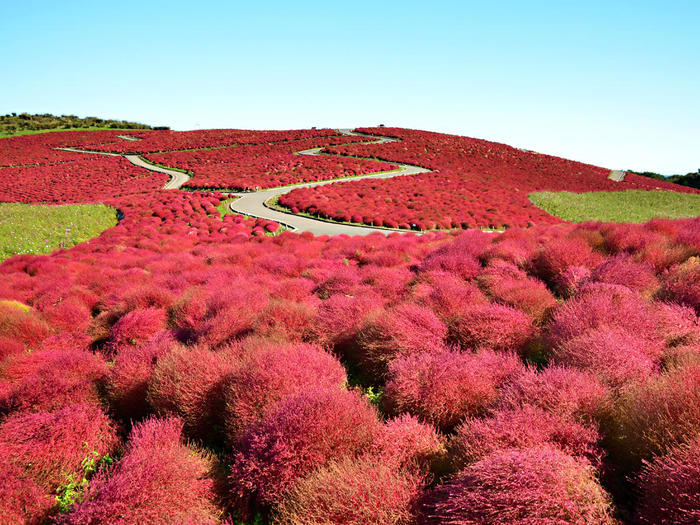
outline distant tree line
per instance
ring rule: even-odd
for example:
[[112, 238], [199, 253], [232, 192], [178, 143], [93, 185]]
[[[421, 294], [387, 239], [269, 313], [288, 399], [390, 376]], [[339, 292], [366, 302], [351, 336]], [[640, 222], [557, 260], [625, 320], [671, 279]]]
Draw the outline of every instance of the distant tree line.
[[696, 172], [691, 172], [684, 175], [676, 175], [666, 176], [652, 172], [642, 172], [628, 171], [631, 173], [659, 180], [663, 180], [677, 184], [698, 189], [700, 189], [700, 169]]
[[144, 124], [122, 120], [104, 119], [97, 117], [88, 117], [82, 118], [72, 115], [33, 114], [23, 113], [18, 114], [13, 112], [9, 114], [0, 116], [0, 134], [9, 135], [22, 132], [55, 129], [105, 128], [112, 129], [170, 129], [166, 126], [159, 126], [155, 127]]

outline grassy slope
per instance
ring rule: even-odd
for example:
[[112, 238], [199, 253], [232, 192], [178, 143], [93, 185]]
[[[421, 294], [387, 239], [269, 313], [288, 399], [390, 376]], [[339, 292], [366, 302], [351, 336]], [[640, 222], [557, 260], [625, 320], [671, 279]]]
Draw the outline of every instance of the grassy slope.
[[616, 222], [644, 222], [654, 217], [671, 218], [695, 217], [700, 215], [700, 195], [665, 191], [628, 190], [617, 192], [590, 192], [582, 193], [560, 192], [540, 192], [530, 194], [530, 201], [536, 206], [553, 215], [572, 222], [583, 222], [589, 220]]
[[16, 132], [7, 132], [0, 130], [0, 138], [6, 138], [24, 135], [53, 132], [72, 131], [97, 131], [101, 130], [122, 131], [128, 132], [135, 130], [132, 128], [122, 128], [100, 127], [83, 127], [77, 128], [61, 128], [51, 129], [29, 130], [24, 130]]
[[0, 203], [0, 261], [16, 254], [30, 253], [34, 254], [49, 253], [58, 248], [68, 248], [97, 236], [103, 231], [117, 223], [115, 209], [102, 205], [84, 204], [53, 206], [49, 205], [36, 205], [17, 203]]

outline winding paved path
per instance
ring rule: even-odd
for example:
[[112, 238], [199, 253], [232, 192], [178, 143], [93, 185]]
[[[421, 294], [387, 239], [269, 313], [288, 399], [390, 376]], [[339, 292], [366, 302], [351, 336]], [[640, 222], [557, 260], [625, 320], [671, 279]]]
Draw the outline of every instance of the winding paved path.
[[[421, 167], [407, 164], [391, 163], [400, 167], [399, 169], [341, 179], [333, 179], [249, 192], [233, 192], [239, 198], [229, 205], [231, 211], [253, 217], [266, 219], [278, 222], [294, 232], [310, 232], [316, 235], [366, 235], [377, 232], [387, 234], [397, 231], [406, 232], [405, 230], [393, 230], [368, 226], [345, 224], [329, 220], [314, 218], [274, 209], [268, 203], [276, 200], [279, 196], [298, 188], [311, 187], [362, 179], [383, 179], [429, 172], [432, 170]], [[152, 171], [168, 174], [171, 178], [163, 189], [178, 189], [191, 178], [188, 174], [152, 164], [138, 155], [123, 154], [73, 148], [57, 148], [66, 151], [114, 156], [122, 156], [136, 166]], [[397, 141], [395, 138], [357, 133], [349, 129], [337, 129], [341, 134], [349, 136], [362, 136], [368, 138], [367, 144], [378, 144]], [[321, 152], [325, 148], [313, 148], [295, 153], [301, 155], [327, 155]], [[128, 140], [126, 137], [119, 137]]]

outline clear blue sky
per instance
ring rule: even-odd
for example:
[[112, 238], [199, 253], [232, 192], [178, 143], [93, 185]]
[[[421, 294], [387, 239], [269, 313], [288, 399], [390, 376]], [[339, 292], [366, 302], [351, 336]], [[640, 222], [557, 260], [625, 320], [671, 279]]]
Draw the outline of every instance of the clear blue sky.
[[689, 172], [700, 168], [700, 1], [506, 1], [498, 2], [394, 1], [252, 2], [174, 1], [0, 1], [0, 112], [50, 112], [129, 119], [181, 129], [224, 127], [264, 129], [385, 124], [455, 133], [489, 139], [615, 168], [648, 169], [664, 173]]

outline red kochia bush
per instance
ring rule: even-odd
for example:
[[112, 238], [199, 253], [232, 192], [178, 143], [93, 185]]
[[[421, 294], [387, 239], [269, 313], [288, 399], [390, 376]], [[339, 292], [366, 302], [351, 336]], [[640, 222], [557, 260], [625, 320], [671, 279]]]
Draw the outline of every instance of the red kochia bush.
[[700, 326], [698, 316], [692, 308], [683, 306], [673, 303], [656, 302], [654, 306], [658, 325], [657, 326], [658, 333], [668, 346], [689, 345], [700, 343]]
[[112, 328], [111, 343], [118, 347], [128, 345], [136, 345], [145, 343], [165, 328], [166, 316], [165, 310], [154, 308], [148, 308], [140, 310], [135, 310], [126, 314]]
[[580, 335], [588, 330], [602, 326], [614, 326], [626, 329], [643, 339], [652, 340], [658, 339], [657, 330], [657, 321], [652, 308], [650, 304], [638, 294], [623, 286], [604, 284], [585, 285], [577, 296], [559, 305], [554, 312], [549, 333], [552, 345], [556, 345]]
[[383, 399], [387, 410], [391, 413], [397, 414], [408, 412], [447, 431], [466, 417], [482, 414], [498, 400], [501, 385], [519, 372], [522, 366], [517, 356], [510, 354], [499, 354], [486, 350], [476, 353], [462, 353], [451, 350], [444, 350], [438, 353], [426, 353], [400, 358], [390, 364], [388, 378]]
[[631, 382], [643, 381], [657, 371], [663, 349], [661, 342], [644, 340], [636, 335], [618, 327], [603, 326], [587, 331], [580, 335], [564, 342], [554, 349], [552, 358], [554, 363], [568, 366], [590, 372], [595, 375], [606, 385], [614, 389], [619, 389]]
[[516, 449], [497, 452], [466, 468], [446, 484], [437, 488], [427, 510], [427, 522], [436, 525], [446, 523], [461, 525], [484, 523], [499, 525], [528, 525], [533, 523], [609, 524], [616, 523], [610, 515], [610, 499], [597, 481], [594, 470], [587, 462], [576, 459], [553, 447], [540, 447], [520, 450]]
[[673, 268], [664, 276], [662, 284], [661, 296], [665, 299], [674, 301], [695, 308], [696, 312], [700, 315], [700, 257], [692, 257], [683, 263]]
[[150, 419], [133, 427], [124, 455], [109, 473], [103, 472], [92, 480], [82, 502], [77, 504], [70, 513], [57, 521], [63, 525], [94, 524], [106, 524], [161, 523], [164, 519], [172, 523], [182, 523], [215, 524], [220, 522], [221, 514], [215, 503], [214, 482], [208, 477], [212, 469], [212, 461], [202, 453], [182, 443], [181, 433], [182, 425], [177, 419]]
[[356, 455], [370, 446], [379, 428], [376, 412], [358, 393], [336, 389], [311, 388], [285, 400], [258, 424], [252, 426], [241, 440], [231, 460], [231, 473], [229, 478], [235, 499], [246, 501], [253, 495], [261, 504], [271, 504], [279, 501], [282, 495], [298, 480], [317, 468], [344, 457]]
[[388, 363], [394, 358], [425, 352], [439, 351], [442, 347], [447, 331], [446, 327], [431, 310], [409, 303], [405, 303], [388, 310], [380, 311], [368, 318], [357, 337], [360, 355], [360, 361], [370, 374], [375, 377], [380, 377], [384, 375]]
[[495, 304], [466, 305], [461, 314], [450, 326], [449, 338], [453, 342], [459, 344], [463, 350], [471, 349], [484, 348], [503, 351], [507, 350], [518, 351], [523, 351], [534, 335], [533, 317], [517, 309], [507, 306]]
[[386, 422], [377, 436], [373, 445], [373, 453], [377, 454], [382, 464], [395, 466], [399, 468], [417, 468], [421, 470], [427, 470], [442, 460], [446, 451], [443, 437], [437, 432], [433, 426], [419, 421], [416, 417], [408, 414], [404, 414]]
[[688, 443], [671, 449], [668, 453], [643, 466], [642, 473], [636, 481], [640, 494], [637, 512], [639, 522], [654, 525], [690, 524], [700, 523], [700, 436]]
[[49, 334], [49, 327], [41, 317], [39, 313], [23, 304], [15, 301], [7, 300], [0, 300], [0, 337], [16, 341], [30, 348], [35, 349], [41, 340], [45, 339]]
[[178, 346], [158, 359], [148, 385], [147, 401], [159, 415], [176, 415], [181, 417], [186, 431], [197, 437], [206, 438], [211, 437], [214, 432], [214, 426], [219, 424], [224, 405], [223, 392], [225, 378], [232, 370], [235, 364], [225, 352], [214, 352], [203, 347], [190, 348]]
[[658, 288], [659, 282], [655, 274], [654, 269], [649, 263], [643, 262], [636, 262], [631, 256], [625, 255], [620, 255], [609, 258], [595, 268], [590, 277], [591, 281], [613, 284], [620, 284], [637, 291], [646, 296], [650, 296], [654, 294]]
[[107, 378], [105, 391], [110, 407], [116, 415], [126, 420], [133, 419], [141, 419], [148, 411], [150, 407], [146, 399], [148, 385], [157, 361], [161, 356], [170, 352], [176, 343], [171, 334], [165, 333], [146, 344], [131, 348], [118, 354]]
[[55, 499], [51, 496], [23, 472], [21, 468], [13, 464], [6, 458], [0, 456], [0, 501], [2, 501], [3, 523], [10, 525], [37, 525], [45, 522], [49, 510], [55, 503]]
[[453, 466], [459, 468], [471, 464], [496, 451], [512, 448], [530, 448], [545, 444], [555, 446], [570, 455], [586, 459], [595, 465], [599, 465], [602, 458], [602, 452], [598, 444], [601, 437], [595, 428], [587, 426], [562, 416], [546, 412], [541, 409], [530, 406], [526, 406], [518, 409], [497, 411], [492, 417], [484, 419], [470, 419], [460, 425], [450, 443]]
[[558, 278], [570, 267], [584, 267], [592, 270], [604, 259], [601, 255], [593, 251], [590, 245], [579, 237], [562, 237], [550, 240], [541, 246], [533, 260], [532, 264], [535, 274], [550, 285], [556, 287]]
[[229, 438], [233, 443], [252, 424], [258, 422], [282, 399], [314, 386], [340, 389], [346, 384], [346, 371], [337, 359], [318, 346], [302, 343], [281, 345], [262, 341], [247, 352], [242, 361], [232, 372], [226, 381], [224, 389], [225, 401], [225, 421]]
[[608, 436], [608, 446], [614, 459], [624, 466], [635, 469], [643, 459], [649, 460], [652, 456], [665, 453], [671, 448], [700, 434], [700, 363], [696, 363], [674, 369], [657, 378], [628, 388], [605, 423]]
[[76, 402], [99, 403], [97, 384], [107, 376], [108, 369], [104, 360], [96, 354], [79, 350], [41, 350], [28, 354], [14, 355], [7, 358], [10, 362], [5, 362], [0, 376], [5, 380], [4, 389], [0, 390], [0, 411], [8, 412], [15, 411], [50, 411]]
[[83, 404], [76, 404], [55, 412], [28, 413], [10, 415], [0, 427], [0, 456], [22, 469], [35, 482], [48, 491], [52, 492], [69, 481], [71, 477], [78, 480], [83, 476], [83, 460], [87, 458], [97, 461], [106, 454], [113, 453], [118, 443], [115, 429], [108, 417], [98, 406]]
[[417, 504], [424, 481], [418, 473], [400, 470], [371, 457], [356, 459], [344, 458], [320, 468], [295, 484], [281, 502], [275, 514], [275, 523], [282, 525], [409, 525], [415, 523]]
[[588, 423], [595, 421], [603, 408], [608, 397], [608, 392], [606, 388], [597, 377], [590, 373], [570, 368], [552, 365], [539, 372], [531, 368], [516, 377], [503, 389], [500, 406], [507, 409], [530, 406], [536, 407], [565, 418], [573, 418]]

